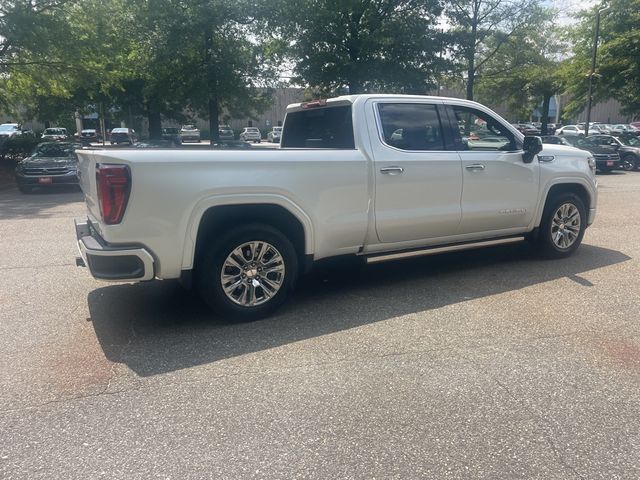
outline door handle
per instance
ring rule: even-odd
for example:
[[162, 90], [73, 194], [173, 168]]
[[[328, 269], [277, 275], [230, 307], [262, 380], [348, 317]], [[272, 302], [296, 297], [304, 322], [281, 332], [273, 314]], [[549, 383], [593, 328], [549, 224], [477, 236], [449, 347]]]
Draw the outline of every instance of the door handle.
[[481, 164], [471, 164], [464, 167], [468, 170], [480, 170], [480, 171], [485, 169], [485, 165]]
[[403, 167], [395, 166], [392, 166], [388, 167], [384, 167], [380, 169], [381, 174], [394, 175], [398, 175], [403, 173], [404, 172], [404, 168]]

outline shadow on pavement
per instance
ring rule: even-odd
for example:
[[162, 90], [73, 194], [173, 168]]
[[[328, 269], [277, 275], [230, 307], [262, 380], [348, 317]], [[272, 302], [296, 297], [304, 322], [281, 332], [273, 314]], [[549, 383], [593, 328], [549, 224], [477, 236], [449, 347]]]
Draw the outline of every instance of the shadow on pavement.
[[588, 287], [593, 285], [579, 277], [581, 273], [630, 260], [621, 252], [584, 244], [573, 257], [557, 261], [540, 260], [532, 256], [526, 243], [512, 245], [370, 265], [361, 269], [343, 269], [315, 273], [303, 279], [294, 298], [273, 317], [249, 324], [228, 324], [214, 317], [195, 293], [184, 290], [175, 281], [158, 281], [147, 283], [109, 286], [92, 291], [88, 297], [90, 315], [99, 341], [108, 359], [126, 365], [139, 375], [150, 376], [275, 347], [412, 313], [426, 311], [472, 299], [494, 295], [565, 277]]
[[58, 206], [71, 203], [81, 202], [83, 199], [83, 195], [79, 187], [75, 186], [62, 186], [42, 188], [35, 188], [31, 193], [25, 194], [20, 193], [15, 185], [5, 190], [0, 190], [0, 220], [8, 219], [27, 218], [47, 218], [59, 215], [59, 211], [53, 210]]

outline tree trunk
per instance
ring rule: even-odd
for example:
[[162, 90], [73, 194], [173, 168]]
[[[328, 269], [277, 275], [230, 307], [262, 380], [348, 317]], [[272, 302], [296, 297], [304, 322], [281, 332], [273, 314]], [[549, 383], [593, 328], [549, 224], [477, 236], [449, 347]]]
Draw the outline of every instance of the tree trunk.
[[467, 72], [468, 74], [466, 89], [466, 96], [467, 100], [473, 100], [474, 96], [474, 87], [475, 77], [474, 64], [474, 60], [472, 57], [469, 61], [469, 67]]
[[214, 144], [219, 142], [219, 133], [218, 129], [219, 117], [218, 86], [217, 79], [217, 74], [214, 53], [214, 40], [212, 31], [208, 31], [205, 36], [205, 61], [207, 68], [208, 113], [209, 121], [210, 148], [213, 148]]
[[548, 120], [550, 104], [550, 100], [552, 96], [552, 94], [545, 93], [543, 99], [541, 124], [541, 135], [548, 135]]
[[44, 122], [44, 127], [45, 129], [50, 128], [50, 123], [48, 120]]
[[152, 140], [159, 140], [162, 138], [161, 125], [161, 115], [156, 101], [153, 99], [148, 102], [147, 108], [147, 112], [149, 131], [149, 138]]
[[209, 99], [208, 106], [209, 119], [210, 141], [211, 145], [218, 143], [219, 139], [218, 122], [219, 124], [219, 107], [217, 99], [213, 93], [214, 97]]

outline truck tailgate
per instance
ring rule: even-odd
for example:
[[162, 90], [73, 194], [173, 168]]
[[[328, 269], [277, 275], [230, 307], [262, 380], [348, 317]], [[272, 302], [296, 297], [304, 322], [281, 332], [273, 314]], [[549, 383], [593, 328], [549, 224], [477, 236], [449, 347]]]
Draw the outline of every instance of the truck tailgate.
[[76, 152], [79, 160], [78, 171], [80, 186], [84, 194], [86, 204], [88, 208], [90, 216], [92, 216], [94, 220], [100, 218], [100, 210], [98, 200], [95, 170], [96, 172], [96, 167], [95, 152], [88, 150], [78, 150]]

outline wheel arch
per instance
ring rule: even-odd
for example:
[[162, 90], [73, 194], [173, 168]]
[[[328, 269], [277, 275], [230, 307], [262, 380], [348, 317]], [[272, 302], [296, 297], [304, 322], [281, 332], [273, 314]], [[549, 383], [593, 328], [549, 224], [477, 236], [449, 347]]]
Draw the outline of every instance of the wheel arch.
[[192, 270], [198, 258], [202, 251], [202, 247], [209, 242], [216, 231], [236, 225], [251, 223], [263, 223], [278, 229], [291, 240], [297, 252], [300, 265], [305, 265], [305, 257], [313, 255], [314, 251], [313, 230], [311, 219], [302, 209], [284, 197], [275, 195], [253, 196], [238, 198], [221, 197], [209, 200], [199, 205], [192, 217], [184, 250], [182, 270]]
[[587, 185], [575, 179], [569, 179], [571, 180], [561, 181], [548, 185], [538, 209], [535, 221], [535, 226], [539, 227], [545, 209], [550, 200], [563, 193], [574, 193], [582, 200], [587, 211], [587, 214], [594, 202], [594, 198]]

